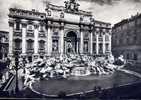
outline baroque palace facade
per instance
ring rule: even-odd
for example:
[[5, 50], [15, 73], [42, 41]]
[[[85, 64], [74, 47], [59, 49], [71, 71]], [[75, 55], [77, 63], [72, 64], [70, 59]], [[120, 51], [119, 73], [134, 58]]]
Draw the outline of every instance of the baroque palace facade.
[[65, 1], [65, 7], [61, 6], [57, 6], [49, 3], [46, 6], [45, 13], [39, 12], [34, 9], [32, 11], [14, 8], [10, 8], [9, 11], [9, 55], [10, 57], [14, 55], [14, 52], [19, 52], [22, 57], [27, 57], [30, 59], [38, 57], [45, 57], [62, 55], [68, 53], [84, 54], [93, 55], [107, 55], [111, 53], [111, 24], [95, 20], [93, 17], [91, 12], [87, 12], [85, 11], [79, 10], [79, 5], [75, 0]]
[[114, 25], [113, 29], [112, 30], [112, 53], [116, 56], [123, 55], [126, 60], [127, 58], [127, 61], [131, 61], [139, 63], [141, 63], [141, 14], [137, 14], [137, 15], [131, 17], [131, 18], [123, 20], [120, 22]]

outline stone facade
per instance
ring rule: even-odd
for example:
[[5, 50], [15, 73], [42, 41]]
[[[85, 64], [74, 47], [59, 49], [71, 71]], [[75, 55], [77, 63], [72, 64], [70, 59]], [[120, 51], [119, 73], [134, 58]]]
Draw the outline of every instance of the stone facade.
[[128, 61], [132, 61], [141, 62], [141, 38], [140, 40], [141, 34], [141, 14], [137, 14], [136, 16], [132, 16], [130, 19], [126, 19], [114, 25], [113, 29], [112, 30], [112, 51], [115, 56], [124, 55], [124, 58], [128, 60]]
[[71, 0], [66, 2], [65, 3], [65, 7], [61, 6], [58, 6], [48, 3], [45, 10], [45, 13], [39, 12], [33, 9], [32, 11], [14, 8], [10, 8], [9, 11], [9, 43], [9, 56], [12, 56], [17, 50], [21, 55], [22, 56], [28, 56], [29, 58], [43, 56], [41, 57], [48, 56], [57, 56], [69, 53], [96, 55], [107, 55], [111, 53], [111, 24], [95, 20], [93, 17], [91, 12], [87, 12], [85, 11], [79, 10], [79, 5], [75, 0]]

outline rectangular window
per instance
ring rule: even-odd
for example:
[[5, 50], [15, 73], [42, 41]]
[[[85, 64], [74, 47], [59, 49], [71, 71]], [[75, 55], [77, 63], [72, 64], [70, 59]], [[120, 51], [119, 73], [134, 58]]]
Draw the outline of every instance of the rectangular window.
[[96, 43], [93, 43], [93, 52], [96, 52]]
[[44, 41], [40, 41], [39, 44], [39, 48], [40, 50], [44, 50], [45, 48], [45, 42]]
[[103, 51], [103, 46], [101, 42], [99, 45], [99, 52], [102, 53]]
[[15, 42], [15, 48], [17, 49], [21, 49], [21, 43], [19, 42]]
[[32, 50], [33, 48], [33, 41], [28, 41], [27, 44], [27, 48], [28, 50]]
[[106, 44], [106, 51], [109, 51], [109, 44]]
[[109, 41], [109, 36], [107, 35], [105, 35], [105, 41]]
[[41, 25], [39, 29], [40, 32], [44, 32], [44, 27]]
[[16, 22], [16, 30], [20, 30], [20, 22]]

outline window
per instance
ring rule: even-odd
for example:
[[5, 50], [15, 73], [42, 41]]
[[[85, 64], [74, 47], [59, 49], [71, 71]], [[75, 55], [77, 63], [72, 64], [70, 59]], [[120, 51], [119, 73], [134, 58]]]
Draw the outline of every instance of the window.
[[20, 22], [16, 22], [16, 30], [20, 30]]
[[103, 49], [102, 44], [101, 42], [99, 45], [99, 52], [102, 52]]
[[41, 25], [39, 30], [42, 32], [44, 31], [44, 27], [45, 26]]
[[85, 33], [84, 36], [85, 39], [88, 39], [89, 38], [89, 34], [87, 33]]
[[102, 37], [102, 31], [100, 31], [99, 37]]
[[31, 25], [28, 25], [28, 30], [31, 31], [33, 30], [33, 25], [29, 24]]
[[45, 48], [45, 41], [39, 41], [39, 49], [40, 49], [44, 50]]
[[56, 36], [58, 35], [58, 32], [54, 32], [53, 35]]
[[109, 44], [106, 44], [106, 51], [109, 51]]
[[96, 41], [96, 36], [97, 35], [93, 34], [93, 41]]
[[96, 52], [96, 43], [93, 43], [93, 52]]
[[21, 49], [21, 40], [17, 39], [15, 41], [15, 49], [17, 50]]
[[28, 40], [27, 43], [27, 48], [28, 50], [32, 50], [33, 48], [33, 40]]
[[109, 36], [107, 35], [105, 35], [105, 41], [109, 41]]
[[58, 40], [53, 40], [52, 43], [52, 51], [58, 51]]

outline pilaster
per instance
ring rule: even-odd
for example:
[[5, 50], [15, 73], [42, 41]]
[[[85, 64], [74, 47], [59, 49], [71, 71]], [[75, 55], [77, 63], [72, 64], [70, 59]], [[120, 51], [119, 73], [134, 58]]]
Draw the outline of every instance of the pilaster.
[[24, 57], [26, 56], [26, 35], [27, 25], [27, 21], [22, 21], [22, 52], [21, 56]]
[[39, 44], [38, 41], [39, 27], [39, 23], [38, 22], [34, 22], [34, 57], [35, 59], [38, 58], [39, 54], [38, 53]]
[[61, 55], [65, 54], [64, 53], [64, 23], [61, 23], [60, 28], [60, 45], [59, 43], [60, 47], [60, 49], [59, 47]]
[[13, 39], [14, 25], [14, 21], [11, 19], [9, 19], [9, 46], [8, 55], [11, 59], [13, 56]]
[[96, 54], [99, 54], [99, 34], [96, 33]]

